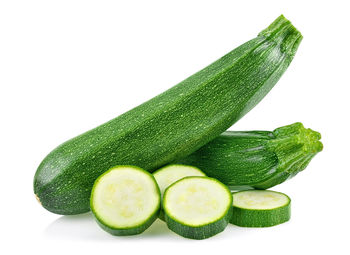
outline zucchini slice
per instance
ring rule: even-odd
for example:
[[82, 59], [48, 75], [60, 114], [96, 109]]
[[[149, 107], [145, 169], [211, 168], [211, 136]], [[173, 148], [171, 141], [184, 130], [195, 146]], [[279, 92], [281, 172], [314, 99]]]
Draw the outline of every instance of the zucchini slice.
[[[153, 174], [160, 189], [161, 195], [162, 196], [163, 196], [165, 189], [173, 183], [185, 177], [194, 176], [206, 176], [202, 171], [195, 167], [186, 165], [176, 164], [172, 164], [159, 169], [159, 170], [155, 171]], [[159, 214], [159, 218], [164, 221], [165, 219], [163, 210], [161, 209]]]
[[113, 235], [133, 235], [141, 233], [145, 230], [157, 219], [160, 206], [160, 193], [159, 188], [152, 174], [140, 168], [133, 166], [116, 166], [103, 174], [96, 180], [93, 186], [90, 203], [91, 209], [97, 221], [102, 228]]
[[245, 227], [268, 227], [280, 224], [285, 222], [289, 220], [291, 215], [291, 202], [290, 198], [286, 195], [282, 193], [273, 191], [265, 190], [250, 190], [244, 191], [237, 192], [233, 194], [233, 213], [231, 218], [230, 223], [240, 226]]
[[168, 228], [174, 232], [184, 237], [192, 239], [205, 239], [215, 235], [223, 231], [227, 226], [232, 215], [232, 196], [229, 189], [223, 184], [215, 179], [207, 177], [200, 177], [186, 177], [170, 185], [165, 191], [163, 199], [163, 207]]
[[172, 164], [159, 169], [159, 170], [155, 171], [153, 174], [160, 189], [161, 195], [163, 195], [166, 188], [172, 184], [173, 183], [185, 177], [196, 176], [206, 176], [201, 170], [196, 167], [187, 165], [176, 164]]

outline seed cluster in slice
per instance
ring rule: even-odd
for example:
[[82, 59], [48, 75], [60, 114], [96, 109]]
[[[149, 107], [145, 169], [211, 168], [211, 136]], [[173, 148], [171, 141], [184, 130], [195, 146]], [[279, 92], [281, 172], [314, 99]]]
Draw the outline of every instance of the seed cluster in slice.
[[290, 220], [291, 202], [290, 198], [286, 195], [282, 193], [273, 191], [265, 190], [249, 190], [247, 191], [243, 191], [237, 192], [233, 194], [233, 213], [230, 222], [233, 224], [244, 227], [268, 227], [280, 224]]
[[[165, 189], [173, 183], [185, 177], [194, 176], [206, 176], [202, 171], [195, 167], [187, 165], [176, 164], [172, 164], [159, 169], [155, 172], [153, 174], [158, 184], [160, 189], [161, 194], [162, 198], [165, 190]], [[165, 220], [164, 216], [164, 212], [161, 208], [159, 215], [160, 220]]]
[[194, 176], [206, 176], [201, 170], [196, 167], [187, 165], [176, 164], [172, 164], [159, 169], [153, 173], [154, 176], [159, 186], [162, 195], [167, 187], [173, 183], [185, 177]]
[[153, 175], [142, 169], [134, 166], [118, 166], [111, 169], [99, 177], [94, 184], [91, 196], [90, 205], [93, 213], [97, 221], [104, 230], [114, 235], [130, 235], [139, 234], [149, 227], [158, 216], [160, 205], [160, 192]]
[[194, 239], [204, 239], [215, 235], [225, 229], [231, 217], [232, 211], [232, 196], [228, 188], [223, 184], [215, 179], [207, 177], [186, 177], [170, 185], [164, 193], [163, 202], [163, 207], [167, 224], [170, 230], [184, 237]]

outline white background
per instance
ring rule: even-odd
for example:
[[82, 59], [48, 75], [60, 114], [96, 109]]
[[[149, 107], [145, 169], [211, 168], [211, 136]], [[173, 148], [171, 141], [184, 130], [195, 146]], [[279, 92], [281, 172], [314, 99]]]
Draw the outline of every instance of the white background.
[[[24, 1], [8, 0], [0, 3], [0, 36], [1, 186], [1, 253], [30, 252], [37, 254], [126, 254], [210, 254], [224, 252], [235, 254], [349, 254], [350, 223], [349, 188], [350, 171], [349, 162], [349, 100], [350, 46], [349, 27], [350, 23], [348, 1], [191, 1], [85, 1], [63, 0]], [[100, 229], [89, 214], [78, 216], [59, 216], [46, 211], [36, 202], [32, 189], [33, 177], [37, 167], [47, 153], [64, 141], [113, 118], [164, 91], [256, 35], [282, 13], [304, 34], [304, 39], [292, 64], [280, 81], [261, 103], [230, 129], [233, 130], [269, 130], [298, 121], [322, 133], [325, 150], [317, 155], [306, 170], [293, 179], [273, 188], [292, 197], [292, 217], [289, 222], [272, 228], [256, 229], [241, 228], [231, 225], [221, 234], [203, 241], [187, 240], [169, 231], [164, 223], [157, 221], [143, 234], [131, 237], [113, 237]]]

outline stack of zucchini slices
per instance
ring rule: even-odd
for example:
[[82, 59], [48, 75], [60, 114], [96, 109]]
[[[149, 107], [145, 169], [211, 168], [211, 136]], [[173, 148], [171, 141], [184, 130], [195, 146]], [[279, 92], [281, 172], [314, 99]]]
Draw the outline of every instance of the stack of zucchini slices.
[[118, 236], [139, 234], [146, 230], [158, 217], [165, 221], [170, 230], [184, 237], [192, 239], [206, 239], [223, 231], [229, 223], [245, 227], [266, 227], [276, 225], [288, 221], [290, 217], [290, 198], [282, 193], [264, 190], [252, 190], [237, 192], [232, 195], [227, 186], [215, 179], [206, 176], [202, 171], [195, 167], [184, 165], [169, 165], [158, 170], [153, 175], [143, 169], [133, 166], [118, 166], [114, 167], [99, 177], [95, 182], [92, 190], [90, 203], [91, 209], [98, 223], [105, 231]]

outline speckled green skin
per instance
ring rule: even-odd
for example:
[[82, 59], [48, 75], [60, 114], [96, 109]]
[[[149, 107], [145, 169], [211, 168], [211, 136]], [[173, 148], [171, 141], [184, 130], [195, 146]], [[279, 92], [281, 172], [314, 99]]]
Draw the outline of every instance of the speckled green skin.
[[101, 228], [107, 232], [113, 235], [118, 236], [127, 236], [140, 234], [150, 227], [154, 221], [158, 218], [158, 215], [159, 211], [155, 212], [157, 213], [152, 214], [150, 218], [149, 218], [142, 224], [136, 227], [130, 228], [120, 229], [112, 228], [105, 224], [99, 219], [94, 215], [96, 221]]
[[289, 201], [287, 204], [280, 207], [268, 210], [255, 210], [242, 208], [233, 206], [233, 211], [232, 216], [229, 223], [239, 226], [244, 227], [269, 227], [273, 226], [289, 221], [291, 214], [291, 199], [287, 196]]
[[232, 214], [233, 210], [231, 206], [229, 210], [228, 210], [226, 215], [219, 220], [209, 224], [197, 227], [188, 226], [176, 221], [170, 217], [168, 215], [164, 214], [165, 220], [167, 223], [168, 228], [174, 232], [175, 233], [186, 238], [199, 240], [206, 239], [215, 235], [225, 230], [232, 217]]
[[[232, 217], [233, 210], [232, 203], [232, 195], [230, 200], [227, 209], [220, 218], [215, 221], [203, 225], [197, 226], [191, 226], [183, 222], [179, 221], [174, 218], [170, 216], [170, 214], [167, 209], [165, 204], [167, 199], [165, 191], [164, 196], [162, 203], [164, 205], [163, 216], [167, 224], [168, 228], [177, 234], [186, 238], [199, 240], [206, 239], [215, 235], [225, 230]], [[176, 182], [169, 186], [166, 190], [171, 189], [172, 186], [177, 183], [184, 179], [195, 178], [202, 178], [211, 179], [221, 185], [231, 196], [230, 190], [223, 184], [215, 179], [201, 176], [202, 177], [186, 177]]]
[[323, 146], [319, 140], [321, 136], [318, 132], [304, 128], [301, 123], [295, 123], [290, 125], [278, 128], [272, 132], [270, 131], [248, 131], [244, 132], [234, 131], [227, 131], [210, 142], [191, 155], [179, 161], [179, 163], [187, 164], [196, 166], [209, 176], [217, 179], [229, 186], [232, 190], [247, 189], [251, 188], [260, 189], [267, 189], [283, 182], [305, 169], [313, 157], [322, 150]]
[[197, 150], [224, 131], [248, 112], [267, 94], [280, 78], [291, 62], [302, 38], [301, 34], [281, 15], [277, 20], [266, 29], [260, 33], [258, 37], [240, 46], [215, 62], [172, 88], [141, 105], [102, 125], [64, 143], [52, 151], [40, 164], [34, 177], [34, 191], [44, 208], [58, 214], [78, 214], [89, 211], [89, 199], [92, 186], [98, 176], [113, 166], [122, 164], [135, 165], [151, 171], [163, 165], [186, 156]]
[[155, 190], [158, 194], [159, 200], [158, 206], [156, 207], [154, 211], [145, 221], [140, 224], [136, 226], [125, 228], [117, 228], [112, 226], [107, 223], [99, 216], [99, 212], [95, 210], [93, 203], [92, 204], [94, 193], [94, 189], [96, 185], [98, 185], [99, 180], [107, 173], [116, 169], [126, 167], [124, 166], [117, 166], [110, 169], [97, 178], [94, 184], [92, 189], [90, 203], [90, 207], [98, 225], [104, 230], [112, 235], [119, 236], [136, 235], [144, 232], [147, 228], [151, 226], [153, 222], [157, 219], [160, 211], [161, 197], [159, 188], [153, 175], [140, 168], [133, 166], [125, 166], [129, 168], [133, 168], [136, 170], [143, 172], [149, 176], [154, 182]]

